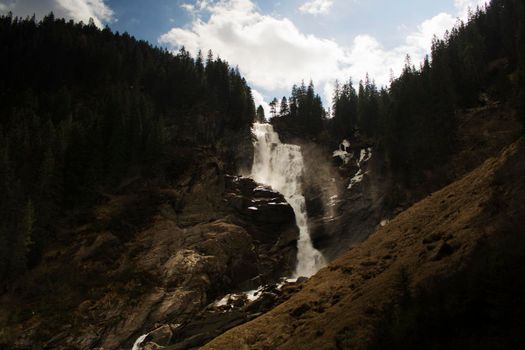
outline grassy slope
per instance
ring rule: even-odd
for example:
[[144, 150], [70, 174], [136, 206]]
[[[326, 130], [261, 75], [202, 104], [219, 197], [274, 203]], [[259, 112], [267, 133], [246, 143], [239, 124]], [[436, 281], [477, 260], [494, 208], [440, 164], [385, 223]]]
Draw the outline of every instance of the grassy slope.
[[[380, 229], [361, 245], [357, 246], [314, 276], [300, 293], [262, 317], [228, 332], [206, 345], [203, 349], [353, 349], [395, 347], [392, 339], [398, 336], [400, 345], [409, 340], [402, 335], [415, 326], [415, 331], [432, 334], [433, 330], [417, 329], [417, 310], [413, 311], [414, 317], [410, 318], [409, 311], [422, 305], [426, 291], [436, 286], [436, 281], [443, 281], [442, 289], [445, 294], [454, 276], [468, 276], [473, 272], [481, 280], [494, 279], [498, 272], [492, 274], [475, 268], [482, 263], [489, 267], [494, 266], [494, 261], [482, 261], [483, 256], [494, 256], [495, 262], [510, 254], [513, 247], [523, 243], [522, 235], [525, 212], [524, 204], [525, 142], [521, 139], [505, 149], [499, 156], [491, 158], [459, 180], [428, 197], [402, 213], [387, 226]], [[452, 347], [470, 348], [467, 337], [456, 331], [457, 334], [435, 334], [437, 341], [453, 337], [458, 338]], [[451, 293], [462, 291], [467, 295], [483, 294], [484, 284], [474, 283], [461, 288], [451, 285]], [[512, 342], [512, 335], [506, 334], [497, 323], [492, 328], [496, 340]], [[498, 293], [491, 305], [500, 314], [508, 293]], [[521, 277], [519, 271], [510, 271], [503, 283]], [[439, 318], [448, 323], [446, 316], [428, 315]], [[502, 271], [509, 271], [503, 259]], [[446, 348], [443, 342], [436, 348]], [[514, 241], [518, 243], [497, 244]], [[518, 330], [524, 327], [513, 325]], [[520, 309], [523, 305], [513, 305]]]

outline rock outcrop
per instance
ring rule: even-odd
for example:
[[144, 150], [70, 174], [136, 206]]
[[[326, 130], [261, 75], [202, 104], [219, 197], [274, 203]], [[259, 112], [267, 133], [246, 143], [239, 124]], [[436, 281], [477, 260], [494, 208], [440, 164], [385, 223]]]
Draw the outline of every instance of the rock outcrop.
[[[399, 215], [364, 242], [356, 246], [310, 279], [301, 291], [270, 312], [248, 323], [229, 331], [207, 344], [203, 349], [291, 349], [434, 348], [463, 348], [467, 343], [482, 348], [509, 347], [519, 343], [524, 328], [522, 294], [523, 284], [518, 276], [525, 257], [522, 248], [525, 244], [523, 237], [525, 183], [522, 178], [525, 167], [525, 142], [520, 140], [464, 177], [421, 201]], [[437, 325], [448, 333], [435, 334]], [[509, 283], [513, 285], [512, 291], [507, 288]], [[439, 281], [446, 281], [441, 287]], [[439, 312], [442, 307], [448, 311]]]
[[271, 284], [260, 288], [256, 291], [251, 291], [247, 293], [239, 293], [227, 295], [221, 300], [210, 305], [186, 322], [179, 324], [164, 325], [148, 334], [143, 340], [140, 345], [145, 349], [187, 350], [200, 347], [219, 335], [236, 326], [240, 325], [256, 318], [275, 307], [303, 288], [306, 279], [302, 279], [295, 281], [285, 281], [278, 284]]
[[[46, 348], [59, 349], [112, 349], [131, 348], [138, 336], [149, 332], [152, 343], [167, 344], [173, 340], [184, 341], [177, 325], [188, 325], [215, 300], [229, 293], [252, 289], [275, 281], [295, 268], [297, 232], [293, 211], [281, 195], [246, 178], [225, 175], [222, 163], [203, 148], [196, 158], [199, 162], [191, 162], [173, 174], [171, 187], [156, 187], [141, 183], [129, 183], [97, 207], [88, 225], [70, 222], [54, 248], [44, 257], [44, 261], [26, 276], [14, 290], [2, 296], [1, 306], [6, 312], [1, 318], [2, 334], [0, 339], [12, 349]], [[8, 305], [26, 305], [23, 316]], [[84, 240], [73, 239], [72, 231]], [[234, 325], [240, 324], [237, 318]]]
[[307, 154], [305, 165], [305, 183], [307, 203], [309, 209], [310, 229], [315, 245], [330, 259], [338, 257], [356, 244], [363, 241], [378, 228], [388, 223], [390, 219], [420, 200], [450, 183], [459, 179], [482, 164], [487, 158], [497, 156], [503, 148], [515, 141], [519, 136], [521, 125], [514, 112], [506, 106], [491, 105], [458, 112], [457, 150], [450, 160], [441, 162], [433, 169], [425, 171], [424, 176], [417, 185], [408, 186], [394, 181], [388, 169], [388, 156], [370, 140], [359, 138], [352, 139], [347, 150], [347, 163], [337, 156], [334, 163], [330, 163], [327, 156], [331, 153], [327, 150], [321, 153], [319, 145], [306, 142], [302, 144]]

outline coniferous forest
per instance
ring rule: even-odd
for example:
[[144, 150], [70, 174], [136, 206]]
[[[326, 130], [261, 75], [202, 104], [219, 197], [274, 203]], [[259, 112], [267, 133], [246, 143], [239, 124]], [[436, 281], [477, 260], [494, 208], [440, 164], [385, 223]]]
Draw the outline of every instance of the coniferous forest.
[[356, 82], [351, 79], [343, 83], [337, 83], [331, 107], [332, 118], [328, 118], [319, 97], [314, 90], [313, 84], [294, 86], [289, 99], [283, 98], [282, 102], [275, 99], [271, 103], [275, 116], [282, 117], [271, 122], [293, 132], [298, 136], [317, 139], [334, 147], [344, 138], [352, 139], [357, 130], [362, 135], [374, 140], [386, 155], [396, 181], [409, 187], [421, 181], [422, 173], [440, 163], [445, 163], [455, 147], [457, 124], [456, 111], [470, 108], [496, 101], [503, 104], [508, 103], [516, 107], [519, 113], [524, 114], [525, 68], [525, 26], [522, 19], [525, 15], [525, 6], [522, 1], [494, 0], [486, 8], [473, 10], [467, 23], [460, 22], [442, 39], [434, 38], [431, 54], [422, 62], [412, 62], [408, 56], [401, 76], [392, 80], [389, 87], [378, 87], [370, 76], [364, 81]]
[[[20, 17], [6, 12], [18, 3], [0, 4], [0, 82], [0, 350], [181, 349], [518, 349], [524, 343], [525, 243], [525, 2], [521, 0], [490, 0], [485, 7], [469, 10], [468, 21], [459, 21], [442, 37], [434, 36], [429, 54], [420, 62], [406, 55], [403, 71], [384, 87], [369, 74], [362, 81], [350, 76], [336, 82], [331, 100], [316, 91], [325, 80], [298, 80], [288, 95], [255, 105], [254, 100], [268, 98], [267, 89], [251, 80], [254, 75], [225, 61], [215, 49], [190, 52], [181, 44], [171, 51], [117, 30], [111, 20], [78, 22], [53, 15]], [[266, 22], [297, 29], [290, 19], [265, 13], [259, 0], [177, 2], [177, 19], [191, 20], [171, 33], [197, 39], [198, 30], [232, 40], [232, 48], [248, 38], [239, 55], [247, 58], [260, 48], [245, 31], [256, 37]], [[331, 7], [315, 9], [321, 2], [306, 1], [296, 12], [324, 25]], [[316, 40], [312, 33], [299, 46]], [[236, 54], [225, 50], [231, 63]], [[318, 40], [328, 47], [331, 40]]]
[[[176, 56], [124, 34], [113, 33], [108, 29], [100, 30], [93, 23], [85, 24], [57, 19], [51, 14], [41, 21], [4, 16], [0, 18], [0, 184], [2, 194], [0, 205], [0, 279], [6, 281], [22, 274], [31, 262], [35, 260], [47, 242], [53, 239], [54, 224], [68, 210], [94, 204], [98, 194], [113, 190], [125, 179], [138, 176], [159, 178], [168, 143], [197, 144], [216, 144], [227, 132], [249, 129], [255, 113], [251, 91], [238, 71], [210, 52], [205, 58], [201, 53], [194, 59], [183, 48]], [[167, 129], [175, 130], [168, 141]]]

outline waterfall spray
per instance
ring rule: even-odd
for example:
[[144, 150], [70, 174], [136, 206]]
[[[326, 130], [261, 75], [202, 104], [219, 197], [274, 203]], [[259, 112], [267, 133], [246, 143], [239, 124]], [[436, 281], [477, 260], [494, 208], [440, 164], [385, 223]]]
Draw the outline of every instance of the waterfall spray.
[[271, 124], [254, 123], [252, 131], [256, 138], [254, 162], [251, 177], [256, 181], [270, 186], [282, 194], [293, 209], [300, 234], [298, 242], [297, 265], [294, 277], [310, 277], [327, 263], [321, 253], [313, 247], [309, 232], [305, 198], [303, 194], [301, 182], [304, 165], [302, 153], [299, 146], [281, 143], [278, 135]]

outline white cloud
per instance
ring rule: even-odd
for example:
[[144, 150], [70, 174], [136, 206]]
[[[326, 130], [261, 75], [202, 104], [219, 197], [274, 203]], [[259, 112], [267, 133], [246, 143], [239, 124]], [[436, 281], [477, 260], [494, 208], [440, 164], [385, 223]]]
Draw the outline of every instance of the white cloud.
[[326, 75], [331, 76], [336, 73], [344, 55], [343, 49], [333, 41], [303, 34], [289, 19], [282, 19], [260, 14], [250, 0], [222, 1], [214, 5], [209, 5], [210, 17], [206, 22], [197, 18], [192, 24], [190, 28], [174, 28], [160, 37], [159, 42], [175, 48], [185, 46], [187, 50], [194, 53], [201, 49], [205, 50], [210, 49], [231, 63], [239, 66], [247, 79], [257, 87], [269, 90], [284, 88], [288, 89], [294, 83], [304, 79], [325, 80]]
[[406, 43], [409, 48], [418, 48], [421, 52], [416, 56], [420, 56], [430, 52], [432, 40], [434, 36], [442, 38], [447, 30], [450, 30], [456, 23], [458, 19], [447, 13], [440, 13], [432, 18], [424, 21], [421, 25], [419, 25], [417, 31], [409, 34], [406, 39]]
[[331, 8], [333, 4], [333, 0], [312, 0], [303, 4], [299, 9], [301, 12], [310, 14], [315, 15], [323, 14], [327, 14]]
[[270, 107], [268, 102], [266, 102], [264, 97], [260, 92], [255, 89], [252, 89], [252, 93], [254, 101], [256, 108], [260, 105], [263, 107], [265, 114], [266, 118], [269, 118], [270, 114]]
[[458, 12], [459, 17], [463, 20], [466, 20], [468, 17], [468, 13], [469, 9], [473, 11], [477, 10], [477, 6], [482, 8], [489, 0], [454, 0], [454, 4]]
[[422, 60], [430, 53], [432, 41], [435, 36], [442, 38], [447, 30], [451, 29], [457, 21], [457, 18], [447, 13], [441, 13], [421, 23], [415, 31], [409, 33], [406, 37], [404, 43], [396, 47], [390, 48], [386, 48], [375, 38], [369, 35], [359, 35], [355, 37], [350, 49], [347, 53], [345, 64], [341, 71], [345, 77], [350, 76], [354, 78], [354, 83], [356, 83], [364, 78], [368, 72], [370, 79], [374, 80], [379, 86], [388, 85], [391, 75], [399, 76], [405, 64], [406, 55], [409, 55], [413, 64], [417, 67]]
[[77, 21], [82, 21], [87, 23], [91, 17], [98, 27], [102, 27], [104, 23], [109, 23], [113, 18], [114, 12], [105, 4], [104, 0], [10, 0], [0, 0], [0, 12], [12, 11], [14, 15], [22, 17], [31, 16], [35, 14], [37, 18], [41, 18], [53, 11], [55, 17], [70, 19]]
[[195, 10], [195, 6], [192, 4], [184, 3], [180, 5], [181, 7], [182, 8], [187, 11], [191, 13], [193, 13]]
[[[440, 37], [455, 24], [469, 6], [481, 4], [482, 0], [455, 0], [457, 14], [441, 13], [423, 22], [407, 35], [403, 43], [395, 47], [386, 47], [373, 36], [366, 34], [356, 36], [349, 47], [344, 47], [332, 40], [301, 32], [290, 19], [261, 14], [251, 0], [220, 0], [215, 2], [200, 0], [195, 3], [197, 15], [189, 27], [182, 28], [176, 27], [161, 36], [159, 42], [175, 49], [183, 45], [191, 52], [196, 53], [200, 48], [204, 51], [210, 49], [234, 65], [238, 65], [242, 73], [254, 89], [255, 104], [262, 104], [267, 112], [267, 106], [260, 91], [270, 95], [277, 90], [289, 90], [293, 84], [305, 80], [313, 79], [318, 91], [323, 92], [326, 102], [330, 101], [335, 79], [346, 81], [350, 76], [356, 84], [368, 74], [379, 86], [388, 85], [392, 71], [395, 77], [400, 74], [404, 66], [406, 54], [410, 55], [416, 67], [430, 51], [432, 39], [436, 35]], [[198, 15], [199, 11], [206, 11], [208, 20], [204, 20]]]

